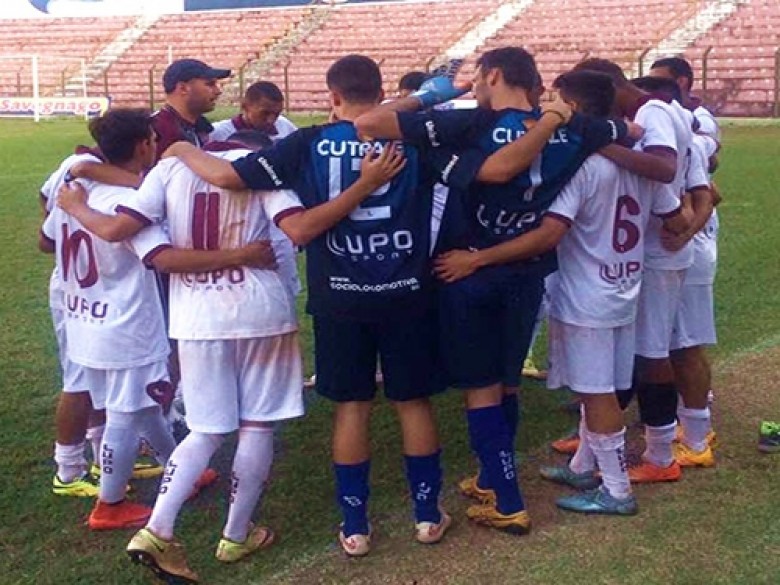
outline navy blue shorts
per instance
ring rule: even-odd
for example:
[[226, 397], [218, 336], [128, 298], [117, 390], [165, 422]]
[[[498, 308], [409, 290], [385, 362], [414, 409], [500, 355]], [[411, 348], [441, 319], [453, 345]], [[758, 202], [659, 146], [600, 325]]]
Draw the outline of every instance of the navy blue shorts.
[[407, 401], [431, 396], [445, 389], [437, 344], [437, 322], [433, 310], [422, 315], [379, 322], [363, 322], [320, 316], [313, 316], [316, 382], [316, 388], [319, 394], [336, 402], [371, 401], [375, 396], [377, 388], [375, 377], [378, 357], [381, 364], [385, 396], [392, 401]]
[[482, 271], [455, 283], [441, 286], [439, 293], [440, 335], [441, 350], [448, 385], [461, 389], [478, 388], [500, 383], [506, 386], [519, 386], [522, 366], [528, 352], [539, 308], [544, 292], [544, 276], [537, 275], [520, 276], [503, 272]]

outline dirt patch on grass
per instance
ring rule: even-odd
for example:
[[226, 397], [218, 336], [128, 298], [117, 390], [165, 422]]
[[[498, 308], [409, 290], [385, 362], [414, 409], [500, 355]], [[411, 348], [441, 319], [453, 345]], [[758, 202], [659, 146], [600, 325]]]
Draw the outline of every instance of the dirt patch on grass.
[[780, 394], [775, 390], [780, 354], [780, 348], [775, 347], [755, 353], [747, 353], [716, 366], [714, 384], [716, 390], [715, 419], [720, 443], [717, 469], [688, 471], [680, 483], [660, 486], [642, 486], [636, 491], [642, 511], [635, 518], [598, 518], [566, 514], [554, 508], [554, 497], [566, 491], [537, 478], [538, 464], [562, 460], [542, 449], [526, 456], [521, 474], [526, 500], [535, 525], [532, 535], [518, 538], [471, 526], [464, 518], [466, 503], [449, 487], [444, 504], [458, 521], [445, 541], [436, 547], [422, 547], [411, 542], [411, 524], [400, 515], [376, 527], [375, 547], [366, 559], [346, 559], [336, 548], [302, 560], [269, 581], [289, 583], [500, 583], [654, 583], [661, 582], [692, 583], [777, 582], [780, 577], [777, 533], [766, 527], [775, 525], [780, 496], [773, 487], [780, 479], [780, 457], [761, 455], [755, 449], [758, 423], [763, 418], [780, 418]]

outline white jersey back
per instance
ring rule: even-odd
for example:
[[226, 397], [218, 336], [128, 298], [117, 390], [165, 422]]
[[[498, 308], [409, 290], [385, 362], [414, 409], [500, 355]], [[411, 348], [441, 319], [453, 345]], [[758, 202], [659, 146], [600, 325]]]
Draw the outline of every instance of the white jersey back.
[[[677, 166], [674, 180], [668, 184], [661, 184], [658, 188], [665, 189], [675, 196], [681, 199], [684, 194], [690, 147], [693, 138], [692, 125], [692, 114], [683, 108], [676, 102], [669, 104], [657, 99], [651, 99], [638, 110], [634, 121], [645, 129], [645, 134], [636, 146], [643, 150], [653, 146], [673, 149], [677, 154]], [[652, 216], [648, 227], [645, 247], [646, 259], [646, 266], [654, 269], [673, 270], [689, 268], [693, 261], [693, 245], [691, 241], [680, 250], [673, 252], [664, 248], [661, 242], [662, 220]]]
[[[97, 369], [127, 369], [166, 359], [170, 347], [165, 332], [164, 318], [154, 273], [140, 261], [171, 245], [161, 228], [154, 226], [143, 230], [126, 242], [109, 243], [90, 233], [76, 220], [55, 207], [44, 223], [43, 234], [56, 243], [56, 261], [62, 277], [68, 358], [75, 363]], [[113, 214], [114, 208], [134, 193], [132, 189], [117, 187], [81, 180], [88, 192], [89, 205], [100, 212]]]
[[[269, 239], [271, 223], [263, 202], [275, 192], [230, 191], [214, 187], [196, 175], [177, 159], [164, 159], [152, 170], [133, 199], [118, 210], [158, 223], [166, 219], [172, 243], [175, 247], [206, 250], [233, 249], [258, 240]], [[294, 297], [279, 271], [239, 267], [197, 274], [172, 274], [170, 282], [170, 337], [177, 339], [195, 340], [232, 339], [273, 336], [298, 330]], [[245, 155], [250, 151], [240, 150], [212, 154], [230, 159]]]
[[[101, 162], [99, 158], [92, 154], [86, 153], [84, 154], [74, 154], [67, 157], [60, 165], [47, 179], [40, 190], [40, 197], [44, 199], [46, 212], [50, 213], [55, 205], [58, 191], [63, 184], [71, 168], [76, 164], [80, 162]], [[51, 310], [62, 310], [62, 299], [63, 295], [58, 268], [56, 262], [50, 278], [49, 291], [49, 302]]]
[[550, 294], [550, 315], [562, 322], [585, 327], [601, 328], [622, 326], [634, 322], [644, 260], [644, 238], [650, 214], [661, 216], [677, 212], [680, 205], [679, 199], [653, 182], [642, 179], [599, 155], [592, 155], [583, 165], [554, 201], [547, 213], [569, 223], [571, 227], [557, 248], [559, 269], [555, 288]]

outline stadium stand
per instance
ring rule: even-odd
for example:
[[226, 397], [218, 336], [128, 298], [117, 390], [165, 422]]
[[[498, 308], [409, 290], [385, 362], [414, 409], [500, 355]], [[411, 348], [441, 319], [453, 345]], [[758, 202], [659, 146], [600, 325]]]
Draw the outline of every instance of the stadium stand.
[[80, 58], [88, 62], [98, 54], [102, 47], [110, 42], [123, 30], [132, 24], [134, 17], [105, 17], [99, 18], [0, 19], [0, 86], [4, 94], [11, 96], [32, 96], [31, 58], [18, 58], [13, 55], [39, 55], [39, 81], [42, 93], [51, 93], [81, 69]]
[[728, 19], [699, 39], [684, 55], [692, 61], [695, 71], [703, 71], [703, 59], [708, 48], [713, 47], [706, 59], [706, 81], [701, 85], [707, 88], [700, 92], [707, 103], [721, 115], [742, 116], [762, 116], [778, 115], [772, 110], [777, 94], [777, 54], [780, 49], [780, 3], [775, 0], [754, 0], [744, 4]]
[[[92, 95], [108, 94], [118, 105], [149, 105], [151, 78], [156, 103], [163, 101], [160, 77], [170, 58], [197, 57], [217, 66], [238, 70], [247, 65], [247, 84], [261, 75], [287, 89], [291, 111], [321, 111], [327, 109], [327, 94], [323, 84], [326, 67], [337, 57], [352, 52], [367, 54], [381, 63], [389, 94], [400, 76], [411, 69], [424, 69], [509, 0], [411, 0], [391, 2], [358, 2], [332, 5], [280, 6], [260, 9], [208, 11], [163, 16], [141, 31], [128, 49], [122, 48], [109, 68], [90, 79], [89, 88]], [[607, 57], [633, 70], [641, 54], [668, 37], [715, 0], [568, 0], [563, 11], [558, 0], [530, 1], [507, 25], [499, 28], [468, 56], [459, 76], [462, 81], [472, 76], [476, 55], [485, 50], [508, 44], [521, 44], [535, 53], [546, 84], [587, 55]], [[739, 8], [697, 39], [685, 52], [698, 72], [706, 68], [705, 99], [719, 114], [767, 116], [776, 113], [776, 53], [780, 40], [780, 3], [775, 0], [739, 0]], [[36, 53], [47, 57], [40, 59], [42, 94], [59, 94], [66, 79], [75, 77], [80, 59], [91, 60], [120, 36], [121, 31], [139, 24], [133, 17], [109, 18], [54, 18], [43, 20], [0, 20], [0, 56]], [[30, 59], [4, 58], [0, 60], [0, 86], [5, 95], [31, 95]], [[236, 79], [223, 98], [236, 102], [239, 92]]]

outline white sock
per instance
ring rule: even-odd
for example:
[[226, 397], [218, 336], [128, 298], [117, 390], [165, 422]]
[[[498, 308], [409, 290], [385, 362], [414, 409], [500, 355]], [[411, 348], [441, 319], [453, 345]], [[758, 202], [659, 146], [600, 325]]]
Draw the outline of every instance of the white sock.
[[232, 468], [230, 505], [227, 520], [223, 531], [224, 537], [235, 542], [244, 542], [247, 537], [247, 530], [252, 514], [262, 492], [265, 483], [268, 478], [273, 458], [273, 444], [274, 432], [272, 428], [246, 427], [239, 430], [238, 442]]
[[715, 397], [713, 389], [709, 389], [707, 399], [708, 406], [710, 406], [713, 404]]
[[182, 506], [192, 493], [194, 485], [206, 468], [213, 454], [219, 447], [223, 441], [223, 435], [190, 432], [184, 440], [175, 448], [168, 461], [155, 506], [147, 527], [158, 536], [167, 540], [173, 538], [174, 527], [177, 516]]
[[142, 435], [157, 461], [162, 465], [166, 465], [169, 458], [176, 446], [175, 440], [169, 429], [168, 424], [160, 406], [155, 406], [138, 412], [138, 431]]
[[683, 429], [683, 437], [682, 442], [694, 451], [699, 452], [704, 451], [707, 447], [707, 435], [711, 430], [711, 421], [709, 408], [699, 409], [691, 409], [683, 407], [678, 409], [678, 416]]
[[588, 438], [588, 434], [585, 419], [585, 410], [584, 405], [580, 404], [580, 421], [578, 429], [580, 441], [577, 450], [569, 463], [569, 468], [575, 473], [579, 474], [595, 470], [596, 466], [596, 460]]
[[87, 462], [84, 455], [85, 443], [83, 442], [73, 445], [64, 445], [59, 443], [55, 443], [54, 459], [57, 466], [56, 476], [64, 483], [69, 483], [84, 476], [87, 471]]
[[600, 470], [604, 487], [612, 496], [618, 499], [624, 499], [631, 495], [631, 486], [627, 471], [625, 456], [625, 427], [617, 432], [607, 434], [588, 432], [588, 438]]
[[139, 439], [137, 428], [136, 413], [115, 412], [106, 410], [106, 422], [101, 449], [100, 465], [101, 469], [100, 490], [99, 497], [101, 501], [111, 504], [124, 500], [126, 492], [126, 487], [132, 473], [133, 466], [137, 456]]
[[97, 465], [100, 465], [101, 449], [102, 440], [106, 424], [88, 428], [85, 436], [86, 440], [91, 443], [93, 460]]
[[675, 436], [676, 422], [662, 427], [645, 426], [645, 436], [646, 448], [642, 457], [649, 462], [660, 467], [668, 467], [673, 463], [672, 446]]

